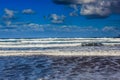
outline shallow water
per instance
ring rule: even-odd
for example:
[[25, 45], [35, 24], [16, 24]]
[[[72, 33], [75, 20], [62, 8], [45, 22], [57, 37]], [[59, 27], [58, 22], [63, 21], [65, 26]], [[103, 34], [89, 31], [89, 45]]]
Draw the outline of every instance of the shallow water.
[[120, 80], [120, 57], [66, 57], [62, 56], [60, 57], [39, 55], [40, 56], [35, 55], [37, 56], [26, 56], [22, 57], [18, 56], [10, 57], [0, 57], [0, 80]]

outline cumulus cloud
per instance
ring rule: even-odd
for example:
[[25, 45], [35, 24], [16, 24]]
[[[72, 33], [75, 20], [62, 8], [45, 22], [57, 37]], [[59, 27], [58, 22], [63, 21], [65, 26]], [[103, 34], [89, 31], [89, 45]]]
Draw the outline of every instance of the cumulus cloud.
[[13, 17], [14, 15], [14, 11], [12, 10], [8, 10], [10, 9], [5, 8], [5, 10], [4, 10], [6, 15], [10, 16], [8, 17]]
[[72, 12], [71, 11], [69, 15], [72, 16], [78, 16], [78, 12], [79, 10], [77, 5], [73, 4], [71, 4], [70, 7], [74, 9]]
[[13, 19], [14, 17], [14, 15], [16, 11], [14, 11], [6, 8], [5, 7], [4, 12], [3, 18], [6, 19]]
[[50, 17], [51, 22], [57, 24], [63, 23], [65, 18], [65, 16], [63, 15], [51, 14]]
[[24, 14], [34, 14], [35, 12], [31, 9], [25, 9], [21, 12]]
[[[57, 4], [69, 5], [73, 4], [71, 5], [76, 5], [76, 6], [80, 5], [81, 6], [80, 13], [80, 14], [89, 18], [89, 17], [94, 18], [102, 18], [103, 17], [104, 18], [110, 16], [112, 14], [120, 14], [120, 0], [53, 0], [53, 2]], [[75, 9], [76, 11], [76, 8]]]
[[81, 9], [81, 13], [80, 11], [81, 15], [83, 15], [89, 18], [89, 17], [92, 18], [92, 17], [95, 18], [93, 17], [97, 18], [101, 18], [99, 17], [103, 18], [109, 16], [111, 14], [111, 10], [109, 8], [105, 8], [101, 6], [102, 7], [98, 7], [97, 5], [88, 4], [90, 5], [86, 4], [88, 5], [82, 5]]
[[2, 23], [8, 26], [11, 24], [14, 19], [16, 19], [15, 15], [16, 11], [6, 8], [4, 9], [4, 13], [2, 17]]

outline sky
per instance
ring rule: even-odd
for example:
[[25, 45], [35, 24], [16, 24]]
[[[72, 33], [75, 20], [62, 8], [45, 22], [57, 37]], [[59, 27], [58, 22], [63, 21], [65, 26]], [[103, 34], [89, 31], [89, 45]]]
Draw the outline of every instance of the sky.
[[105, 37], [116, 37], [120, 36], [120, 0], [0, 0], [0, 38], [47, 38], [45, 37], [50, 38], [55, 37], [55, 38], [59, 37], [60, 38], [62, 37], [67, 38], [71, 38], [71, 37], [75, 38], [79, 37], [82, 38]]

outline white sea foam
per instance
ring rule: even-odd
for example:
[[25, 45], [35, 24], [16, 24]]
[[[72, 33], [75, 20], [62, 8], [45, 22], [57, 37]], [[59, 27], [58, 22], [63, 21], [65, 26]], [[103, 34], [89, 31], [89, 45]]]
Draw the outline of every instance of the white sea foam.
[[120, 39], [118, 38], [45, 38], [41, 39], [0, 39], [0, 47], [10, 46], [8, 47], [12, 46], [10, 47], [15, 46], [17, 47], [18, 46], [22, 47], [27, 46], [25, 47], [29, 46], [27, 47], [32, 46], [42, 46], [42, 47], [46, 45], [48, 46], [49, 44], [52, 48], [52, 44], [54, 47], [54, 45], [58, 46], [62, 44], [64, 46], [69, 45], [67, 46], [74, 45], [72, 46], [79, 45], [84, 42], [89, 42], [87, 43], [92, 42], [96, 42], [103, 43], [105, 45], [111, 45], [120, 44]]
[[[45, 54], [53, 55], [51, 54], [56, 55], [83, 55], [83, 53], [87, 55], [101, 55], [99, 54], [104, 55], [120, 55], [119, 53], [120, 51], [120, 39], [118, 38], [43, 38], [39, 39], [0, 39], [0, 54], [3, 55], [7, 54], [12, 55], [12, 54], [14, 55], [16, 51], [16, 56], [19, 52], [19, 54], [26, 54], [26, 53], [30, 54], [34, 53], [35, 54], [39, 54], [37, 53], [42, 54], [40, 53], [47, 55]], [[82, 47], [83, 43], [85, 43], [84, 47], [83, 45]], [[99, 42], [100, 44], [100, 45], [98, 44]], [[86, 44], [87, 42], [87, 46]]]

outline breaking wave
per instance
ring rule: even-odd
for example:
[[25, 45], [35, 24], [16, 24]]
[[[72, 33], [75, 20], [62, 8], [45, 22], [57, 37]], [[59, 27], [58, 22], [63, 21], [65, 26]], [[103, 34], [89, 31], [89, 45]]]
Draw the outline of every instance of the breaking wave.
[[[24, 47], [22, 48], [31, 47], [37, 47], [41, 48], [52, 47], [63, 47], [76, 46], [80, 46], [84, 43], [91, 44], [89, 43], [101, 44], [105, 46], [120, 46], [120, 39], [118, 38], [44, 38], [42, 39], [0, 39], [0, 49], [1, 47], [4, 48], [19, 48]], [[95, 45], [90, 45], [93, 46]], [[85, 46], [87, 46], [86, 44]]]
[[[100, 55], [105, 52], [111, 55], [111, 53], [115, 54], [120, 52], [120, 39], [118, 38], [43, 38], [41, 39], [0, 39], [0, 80], [120, 80], [120, 57], [118, 56], [87, 56], [81, 56], [77, 54], [83, 53], [81, 54], [90, 53], [94, 53], [98, 55], [98, 52]], [[21, 53], [28, 54], [27, 56], [23, 55], [23, 56], [18, 55], [18, 53], [23, 54]], [[57, 54], [63, 54], [60, 56], [54, 56]], [[69, 56], [67, 55], [71, 54], [77, 56]], [[52, 56], [48, 55], [51, 51]], [[31, 57], [29, 53], [34, 54]], [[10, 55], [12, 54], [17, 54], [14, 56]], [[42, 54], [38, 54], [42, 52], [44, 53]], [[8, 52], [10, 56], [6, 56], [8, 55]], [[62, 56], [66, 54], [67, 56]], [[46, 55], [43, 54], [48, 54]], [[1, 55], [6, 55], [4, 56]]]

